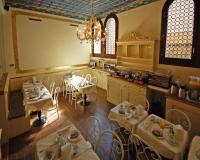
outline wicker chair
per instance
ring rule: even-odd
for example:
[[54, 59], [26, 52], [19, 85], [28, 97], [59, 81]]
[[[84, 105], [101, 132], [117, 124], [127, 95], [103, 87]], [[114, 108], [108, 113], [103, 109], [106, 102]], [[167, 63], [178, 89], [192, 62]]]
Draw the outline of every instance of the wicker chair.
[[154, 148], [150, 147], [142, 138], [135, 134], [131, 134], [130, 140], [132, 144], [133, 143], [134, 144], [136, 155], [136, 160], [162, 160], [161, 156], [157, 152]]
[[166, 117], [166, 119], [172, 123], [176, 125], [178, 124], [182, 126], [185, 130], [189, 132], [191, 129], [191, 122], [189, 118], [185, 113], [180, 110], [176, 109], [171, 109], [167, 112]]
[[100, 158], [100, 159], [105, 160], [124, 160], [124, 150], [123, 145], [121, 140], [116, 133], [112, 131], [106, 130], [107, 131], [103, 131], [100, 135], [95, 148], [95, 151]]

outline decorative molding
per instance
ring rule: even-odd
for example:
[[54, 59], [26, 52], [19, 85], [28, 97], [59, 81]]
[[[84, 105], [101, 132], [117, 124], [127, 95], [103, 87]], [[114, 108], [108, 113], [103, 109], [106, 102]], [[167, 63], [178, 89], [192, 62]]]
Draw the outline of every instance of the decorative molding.
[[145, 40], [153, 40], [153, 39], [146, 35], [143, 35], [138, 32], [133, 31], [133, 32], [127, 34], [123, 36], [120, 40], [122, 42], [130, 41]]
[[[7, 6], [12, 7], [31, 10], [55, 15], [67, 17], [84, 20], [88, 18], [90, 9], [89, 0], [82, 1], [78, 0], [69, 1], [59, 0], [54, 1], [28, 0], [30, 1], [22, 0], [5, 0]], [[141, 6], [154, 2], [159, 1], [157, 0], [117, 0], [113, 1], [109, 0], [94, 0], [95, 3], [94, 8], [95, 14], [100, 18], [104, 18], [108, 15], [112, 13], [116, 14]]]

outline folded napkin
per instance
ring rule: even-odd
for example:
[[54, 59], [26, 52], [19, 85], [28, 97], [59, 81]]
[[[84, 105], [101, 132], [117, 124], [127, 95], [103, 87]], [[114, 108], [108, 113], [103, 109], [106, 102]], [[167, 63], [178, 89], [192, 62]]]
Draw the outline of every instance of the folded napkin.
[[61, 160], [71, 160], [72, 158], [72, 153], [73, 155], [72, 151], [72, 147], [70, 143], [67, 143], [61, 147]]

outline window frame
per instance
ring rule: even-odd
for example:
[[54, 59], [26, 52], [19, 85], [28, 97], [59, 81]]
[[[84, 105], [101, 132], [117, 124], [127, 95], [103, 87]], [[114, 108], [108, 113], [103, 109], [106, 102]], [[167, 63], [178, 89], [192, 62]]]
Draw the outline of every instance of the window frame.
[[[171, 58], [166, 58], [165, 55], [166, 44], [167, 36], [167, 30], [168, 14], [169, 8], [171, 4], [172, 4], [174, 0], [167, 0], [164, 5], [163, 7], [162, 14], [161, 28], [160, 47], [160, 52], [159, 63], [162, 64], [173, 65], [191, 67], [200, 67], [200, 44], [198, 46], [198, 44], [200, 41], [200, 20], [198, 20], [198, 18], [200, 15], [200, 13], [198, 13], [200, 9], [200, 1], [198, 0], [193, 0], [194, 4], [194, 18], [193, 35], [192, 48], [191, 59], [187, 59]], [[199, 63], [198, 61], [199, 59]]]
[[113, 18], [115, 21], [115, 54], [111, 55], [112, 54], [106, 54], [106, 41], [105, 39], [104, 46], [103, 57], [108, 58], [116, 58], [117, 54], [117, 46], [118, 36], [119, 22], [118, 18], [115, 14], [111, 14], [107, 16], [104, 22], [104, 28], [106, 28], [107, 21], [111, 18]]
[[[94, 53], [94, 41], [92, 41], [92, 57], [102, 57], [103, 53], [102, 55], [103, 51], [103, 43], [101, 40], [101, 53], [100, 54]], [[103, 24], [102, 20], [98, 18], [97, 21], [99, 21], [99, 22], [101, 26], [101, 38], [103, 36], [102, 31], [103, 30], [104, 30]]]

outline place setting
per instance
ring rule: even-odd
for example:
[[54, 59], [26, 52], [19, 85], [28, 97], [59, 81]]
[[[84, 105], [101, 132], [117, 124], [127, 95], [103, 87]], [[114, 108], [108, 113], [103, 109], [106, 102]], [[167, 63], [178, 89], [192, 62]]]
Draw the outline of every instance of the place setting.
[[162, 119], [158, 118], [157, 118], [153, 115], [152, 115], [150, 120], [151, 122], [147, 125], [149, 125], [146, 129], [146, 130], [150, 130], [152, 135], [158, 139], [160, 140], [164, 140], [169, 144], [173, 146], [177, 146], [182, 139], [184, 135], [183, 128], [179, 125], [173, 125]]
[[49, 147], [41, 151], [40, 152], [40, 158], [46, 160], [54, 160], [58, 159], [63, 160], [70, 160], [78, 157], [82, 154], [86, 152], [92, 148], [90, 143], [85, 141], [82, 136], [80, 132], [74, 127], [71, 124], [70, 126], [58, 131], [54, 137], [54, 142], [53, 144], [48, 146]]
[[128, 120], [132, 118], [137, 119], [144, 114], [144, 107], [141, 105], [136, 105], [126, 102], [123, 103], [119, 105], [118, 114], [121, 116], [123, 116]]

